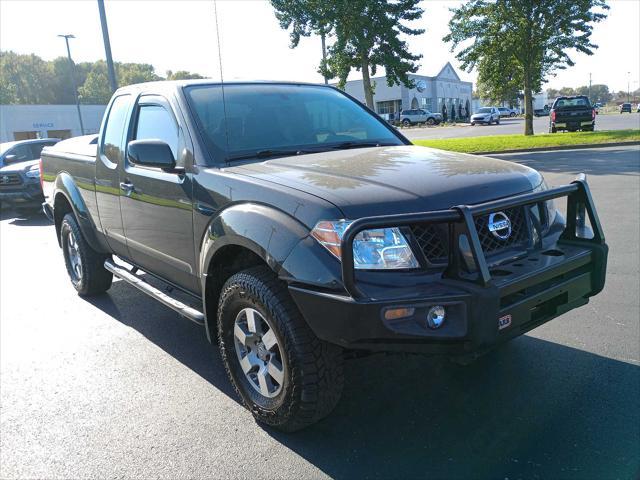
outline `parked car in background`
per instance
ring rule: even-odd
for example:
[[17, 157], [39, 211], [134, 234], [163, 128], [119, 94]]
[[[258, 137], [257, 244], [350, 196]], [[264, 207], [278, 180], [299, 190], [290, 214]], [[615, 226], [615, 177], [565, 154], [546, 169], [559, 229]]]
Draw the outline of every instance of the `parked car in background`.
[[624, 112], [631, 113], [632, 113], [631, 103], [624, 103], [620, 105], [620, 113], [626, 113]]
[[638, 103], [637, 106], [636, 112], [639, 112], [640, 114], [640, 103]]
[[0, 144], [0, 202], [2, 206], [19, 210], [39, 210], [44, 199], [40, 180], [39, 161], [42, 149], [46, 146], [53, 146], [60, 140], [55, 138], [37, 139], [9, 142]]
[[517, 114], [515, 110], [510, 108], [504, 107], [498, 107], [499, 112], [501, 117], [515, 117]]
[[587, 96], [580, 95], [578, 96], [564, 96], [556, 98], [551, 108], [550, 112], [549, 133], [555, 133], [559, 130], [564, 130], [572, 132], [580, 130], [585, 131], [593, 131], [595, 127], [595, 123], [596, 113]]
[[[549, 188], [539, 172], [521, 164], [412, 145], [399, 131], [336, 88], [322, 85], [271, 83], [234, 83], [224, 86], [206, 80], [145, 83], [119, 88], [107, 108], [94, 156], [63, 142], [43, 151], [41, 164], [47, 203], [44, 210], [52, 220], [71, 283], [80, 295], [97, 295], [109, 289], [114, 276], [202, 326], [209, 340], [218, 346], [226, 373], [243, 404], [263, 423], [287, 431], [302, 429], [329, 414], [342, 395], [344, 353], [386, 351], [445, 355], [464, 362], [584, 304], [604, 287], [607, 248], [585, 177], [560, 187]], [[566, 222], [553, 200], [565, 199], [569, 216]], [[145, 280], [152, 276], [172, 289], [157, 288]], [[489, 362], [478, 368], [477, 376], [491, 375]], [[126, 295], [122, 288], [115, 288], [112, 296]], [[530, 358], [530, 368], [535, 370], [537, 358]], [[594, 231], [587, 232], [586, 214]]]
[[543, 105], [545, 106], [541, 109], [534, 109], [534, 116], [539, 117], [544, 116], [548, 116], [550, 111], [550, 106], [548, 105]]
[[442, 115], [439, 113], [434, 113], [424, 109], [412, 109], [401, 111], [400, 116], [400, 121], [403, 125], [408, 126], [413, 124], [424, 123], [430, 125], [439, 124], [442, 120]]
[[471, 116], [470, 122], [472, 126], [478, 123], [482, 123], [488, 125], [494, 122], [499, 125], [501, 116], [498, 108], [494, 107], [483, 107]]

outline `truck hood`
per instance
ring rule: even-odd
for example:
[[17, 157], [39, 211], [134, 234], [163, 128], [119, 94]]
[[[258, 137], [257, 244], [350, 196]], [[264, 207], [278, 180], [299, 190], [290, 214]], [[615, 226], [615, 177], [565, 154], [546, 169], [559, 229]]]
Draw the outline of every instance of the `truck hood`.
[[542, 181], [541, 175], [533, 169], [510, 162], [479, 156], [449, 152], [419, 146], [391, 146], [344, 150], [288, 157], [230, 167], [230, 171], [304, 191], [331, 202], [340, 209], [349, 220], [367, 216], [415, 212], [444, 209], [463, 204], [474, 204], [527, 192], [538, 186]]
[[0, 165], [0, 174], [15, 173], [23, 173], [27, 171], [36, 164], [37, 166], [40, 160], [30, 160], [21, 162], [11, 163], [5, 166]]

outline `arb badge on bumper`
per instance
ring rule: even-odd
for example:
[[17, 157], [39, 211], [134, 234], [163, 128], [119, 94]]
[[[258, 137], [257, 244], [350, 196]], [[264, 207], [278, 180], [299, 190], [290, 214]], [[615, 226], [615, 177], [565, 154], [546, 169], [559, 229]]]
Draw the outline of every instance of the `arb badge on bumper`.
[[499, 318], [498, 321], [498, 329], [501, 330], [510, 326], [512, 322], [512, 317], [509, 313], [509, 315], [505, 315]]

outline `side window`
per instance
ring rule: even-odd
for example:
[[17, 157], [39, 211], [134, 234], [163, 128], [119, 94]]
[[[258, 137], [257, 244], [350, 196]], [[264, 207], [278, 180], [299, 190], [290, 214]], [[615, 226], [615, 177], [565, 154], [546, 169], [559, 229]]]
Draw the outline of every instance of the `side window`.
[[150, 139], [162, 140], [170, 146], [177, 163], [179, 159], [177, 155], [178, 149], [178, 131], [177, 126], [171, 113], [161, 105], [141, 105], [139, 110], [135, 135], [135, 140]]
[[49, 143], [32, 143], [31, 146], [33, 159], [37, 159], [40, 158], [42, 150], [45, 146], [49, 146], [53, 144]]
[[15, 157], [8, 163], [13, 163], [31, 160], [35, 159], [33, 153], [29, 144], [25, 144], [23, 145], [19, 145], [13, 148], [11, 151], [7, 152], [7, 156], [11, 155]]
[[119, 163], [122, 156], [122, 136], [124, 127], [126, 122], [129, 103], [129, 95], [124, 95], [116, 98], [113, 102], [107, 118], [101, 151], [112, 163]]

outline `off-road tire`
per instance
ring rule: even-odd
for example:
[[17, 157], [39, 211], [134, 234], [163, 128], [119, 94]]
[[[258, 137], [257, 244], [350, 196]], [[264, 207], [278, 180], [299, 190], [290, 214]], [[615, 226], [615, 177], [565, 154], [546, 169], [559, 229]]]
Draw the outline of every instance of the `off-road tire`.
[[408, 119], [405, 119], [401, 122], [404, 127], [406, 127], [411, 126], [412, 122]]
[[[341, 348], [318, 339], [305, 322], [288, 292], [286, 284], [278, 279], [268, 267], [254, 267], [235, 274], [223, 286], [217, 311], [218, 343], [223, 363], [233, 386], [246, 408], [251, 411], [257, 421], [283, 431], [292, 432], [313, 424], [329, 414], [339, 401], [344, 383], [343, 364], [343, 353]], [[243, 308], [253, 308], [266, 318], [276, 334], [284, 362], [285, 376], [281, 391], [274, 398], [268, 398], [253, 389], [241, 368], [234, 342], [234, 323], [237, 315]]]
[[[113, 274], [104, 268], [104, 261], [108, 256], [97, 252], [88, 244], [84, 238], [77, 222], [73, 214], [68, 212], [63, 218], [60, 229], [60, 242], [63, 252], [65, 264], [72, 284], [80, 296], [90, 296], [103, 293], [109, 289], [112, 283]], [[75, 280], [75, 276], [72, 267], [68, 249], [69, 235], [72, 231], [77, 243], [77, 249], [82, 265], [82, 275], [78, 281]]]
[[426, 122], [426, 124], [431, 126], [435, 124], [436, 122], [434, 118], [428, 118]]

